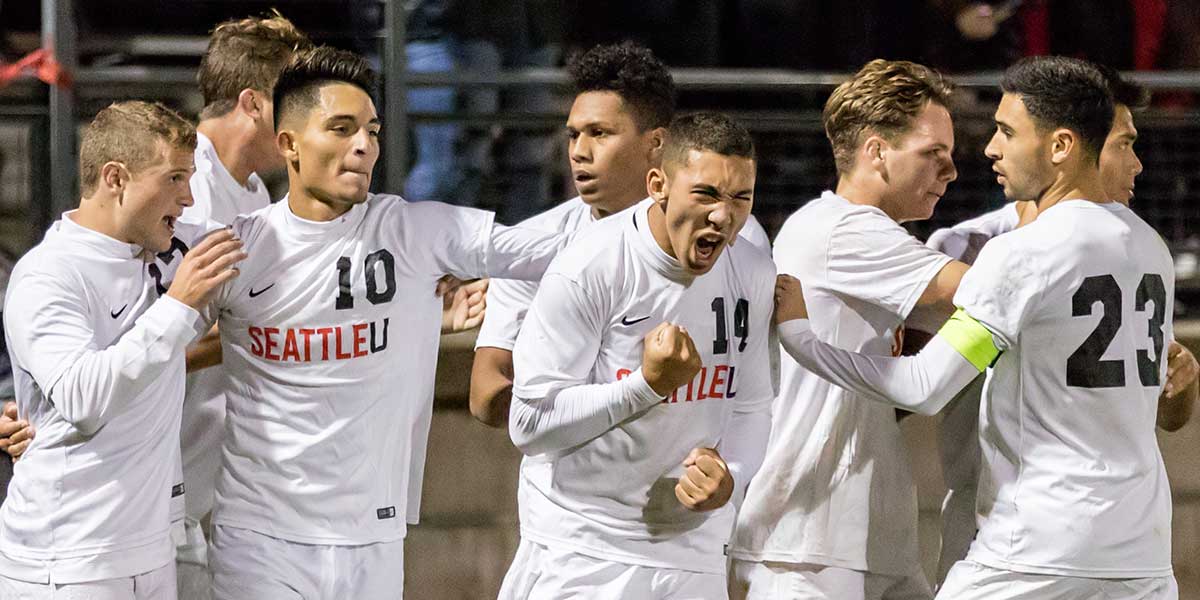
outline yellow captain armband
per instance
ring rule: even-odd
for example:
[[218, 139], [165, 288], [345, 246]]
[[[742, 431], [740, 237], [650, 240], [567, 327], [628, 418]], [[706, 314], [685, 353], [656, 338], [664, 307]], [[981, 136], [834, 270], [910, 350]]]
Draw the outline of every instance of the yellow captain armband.
[[936, 335], [941, 338], [957, 351], [981, 372], [985, 371], [998, 357], [1001, 352], [996, 346], [991, 333], [983, 325], [966, 313], [963, 309], [958, 308]]

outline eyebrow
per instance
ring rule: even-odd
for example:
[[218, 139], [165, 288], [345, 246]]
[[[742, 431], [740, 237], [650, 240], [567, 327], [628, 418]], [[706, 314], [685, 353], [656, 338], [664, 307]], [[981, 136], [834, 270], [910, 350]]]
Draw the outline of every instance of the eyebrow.
[[[357, 117], [349, 114], [338, 114], [330, 116], [326, 120], [326, 122], [341, 121], [352, 121], [357, 122]], [[381, 125], [381, 121], [377, 116], [368, 121], [367, 125], [374, 124]]]

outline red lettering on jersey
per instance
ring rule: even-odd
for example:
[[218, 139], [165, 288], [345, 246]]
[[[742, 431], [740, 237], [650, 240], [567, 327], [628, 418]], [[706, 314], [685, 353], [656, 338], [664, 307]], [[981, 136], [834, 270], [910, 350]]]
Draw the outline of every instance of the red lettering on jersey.
[[273, 337], [281, 331], [277, 328], [268, 327], [264, 328], [265, 346], [264, 358], [271, 360], [278, 360], [280, 359], [279, 355], [273, 353], [273, 349], [278, 347], [278, 343]]
[[616, 380], [619, 381], [632, 374], [632, 371], [628, 369], [623, 368], [616, 371]]
[[304, 355], [303, 362], [311, 362], [310, 351], [310, 337], [317, 331], [309, 328], [302, 328], [298, 331], [304, 338], [303, 347], [304, 345]]
[[365, 356], [369, 353], [363, 347], [367, 340], [362, 334], [364, 333], [368, 326], [366, 323], [357, 323], [352, 326], [353, 336], [353, 357], [360, 357]]
[[711, 383], [711, 386], [708, 395], [714, 398], [724, 398], [723, 390], [718, 391], [718, 386], [726, 384], [726, 380], [722, 376], [727, 372], [729, 367], [726, 365], [718, 365], [714, 367]]
[[295, 330], [288, 328], [285, 340], [283, 352], [281, 359], [282, 361], [286, 361], [290, 356], [297, 362], [301, 362], [296, 339]]
[[699, 383], [697, 387], [697, 394], [696, 399], [697, 401], [706, 399], [710, 396], [705, 394], [705, 390], [706, 380], [708, 368], [703, 366], [699, 374]]
[[329, 334], [333, 332], [335, 328], [329, 327], [323, 327], [316, 330], [322, 337], [322, 360], [329, 360]]
[[335, 328], [336, 347], [335, 358], [340, 360], [352, 358], [352, 356], [349, 352], [344, 353], [342, 349], [343, 346], [342, 341], [342, 327]]
[[262, 328], [252, 326], [248, 328], [248, 333], [251, 339], [251, 343], [250, 350], [253, 355], [261, 357], [263, 356], [263, 346], [260, 337], [262, 334]]
[[736, 397], [736, 391], [732, 390], [735, 378], [735, 367], [730, 365], [729, 370], [729, 380], [726, 389], [725, 394], [725, 398], [730, 399]]
[[691, 402], [693, 399], [693, 381], [689, 381], [687, 385], [687, 390], [684, 399], [685, 402]]

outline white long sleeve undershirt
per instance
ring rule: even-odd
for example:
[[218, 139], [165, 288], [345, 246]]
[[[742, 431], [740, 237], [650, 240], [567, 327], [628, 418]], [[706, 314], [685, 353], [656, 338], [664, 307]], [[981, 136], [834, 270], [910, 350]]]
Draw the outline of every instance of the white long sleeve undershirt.
[[640, 368], [627, 377], [612, 383], [578, 385], [554, 391], [542, 398], [524, 398], [514, 395], [510, 404], [509, 431], [514, 444], [526, 455], [535, 455], [566, 450], [584, 443], [600, 435], [634, 415], [661, 402], [665, 398], [656, 394], [646, 381]]
[[869, 398], [895, 407], [925, 415], [936, 414], [981, 372], [940, 336], [935, 336], [917, 356], [896, 357], [867, 355], [851, 352], [820, 341], [812, 331], [808, 319], [798, 319], [779, 324], [778, 332], [783, 348], [803, 367], [836, 385]]

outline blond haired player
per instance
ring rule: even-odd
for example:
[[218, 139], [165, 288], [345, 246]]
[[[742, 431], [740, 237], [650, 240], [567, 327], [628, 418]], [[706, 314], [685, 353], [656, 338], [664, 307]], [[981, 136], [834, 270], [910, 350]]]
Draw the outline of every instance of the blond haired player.
[[[835, 90], [825, 105], [824, 120], [838, 169], [838, 187], [805, 205], [788, 219], [775, 240], [774, 257], [779, 272], [800, 276], [808, 285], [817, 337], [843, 348], [874, 354], [892, 355], [904, 320], [914, 313], [931, 312], [945, 318], [951, 311], [950, 299], [966, 266], [930, 249], [908, 234], [899, 223], [927, 218], [957, 172], [950, 157], [955, 143], [947, 105], [950, 88], [936, 72], [911, 62], [875, 60]], [[781, 597], [849, 600], [929, 598], [931, 593], [919, 566], [915, 488], [894, 410], [831, 384], [784, 356], [767, 457], [749, 488], [731, 544], [731, 597], [769, 599]]]
[[[965, 559], [955, 564], [938, 594], [947, 599], [1003, 598], [1056, 599], [1105, 597], [1175, 599], [1178, 595], [1170, 561], [1170, 491], [1154, 431], [1167, 372], [1166, 345], [1172, 338], [1174, 267], [1162, 238], [1124, 205], [1106, 197], [1098, 167], [1101, 148], [1114, 120], [1112, 98], [1103, 74], [1087, 62], [1059, 57], [1035, 57], [1008, 68], [1001, 84], [1004, 94], [995, 116], [997, 130], [986, 150], [1009, 199], [1036, 198], [1037, 218], [1031, 224], [994, 239], [983, 248], [955, 297], [958, 311], [916, 357], [893, 359], [851, 353], [816, 340], [810, 330], [803, 295], [795, 282], [781, 279], [777, 293], [781, 338], [789, 353], [823, 376], [874, 398], [924, 413], [937, 412], [981, 372], [987, 372], [979, 429], [982, 457], [978, 505], [979, 531]], [[1193, 404], [1200, 390], [1194, 382], [1184, 396]]]
[[189, 186], [196, 140], [193, 126], [158, 103], [122, 102], [103, 109], [84, 132], [80, 152], [81, 206], [53, 224], [45, 239], [17, 263], [5, 302], [5, 330], [16, 374], [18, 410], [39, 432], [16, 466], [8, 497], [0, 511], [0, 597], [42, 599], [69, 597], [109, 600], [176, 598], [175, 565], [169, 503], [178, 495], [179, 431], [184, 389], [184, 348], [207, 326], [200, 313], [218, 287], [237, 275], [230, 267], [245, 256], [228, 230], [212, 234], [176, 265], [175, 284], [164, 296], [151, 272], [154, 254], [169, 251], [181, 211], [192, 202]]

